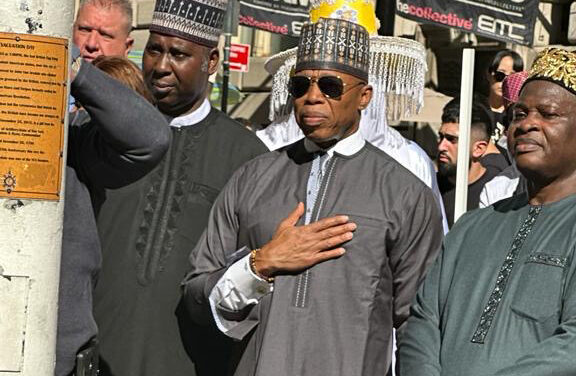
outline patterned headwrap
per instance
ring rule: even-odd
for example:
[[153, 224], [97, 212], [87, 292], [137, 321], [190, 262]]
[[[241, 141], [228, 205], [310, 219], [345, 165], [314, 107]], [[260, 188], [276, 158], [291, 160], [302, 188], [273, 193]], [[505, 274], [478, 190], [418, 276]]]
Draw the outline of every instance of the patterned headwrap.
[[228, 2], [227, 0], [156, 0], [150, 31], [182, 38], [211, 48], [216, 47], [223, 27], [224, 17]]
[[369, 49], [368, 34], [365, 28], [355, 23], [339, 19], [321, 18], [315, 23], [308, 23], [303, 26], [297, 52], [297, 56], [295, 70], [296, 72], [308, 69], [326, 69], [340, 71], [357, 77], [364, 81], [368, 81], [368, 55]]
[[535, 80], [545, 80], [553, 82], [565, 88], [576, 95], [576, 53], [558, 48], [548, 48], [539, 53], [529, 72], [529, 76], [524, 85], [530, 81]]
[[511, 104], [516, 103], [518, 100], [519, 94], [522, 87], [529, 75], [529, 72], [525, 71], [515, 73], [511, 74], [504, 79], [502, 83], [502, 95], [505, 107], [507, 107]]

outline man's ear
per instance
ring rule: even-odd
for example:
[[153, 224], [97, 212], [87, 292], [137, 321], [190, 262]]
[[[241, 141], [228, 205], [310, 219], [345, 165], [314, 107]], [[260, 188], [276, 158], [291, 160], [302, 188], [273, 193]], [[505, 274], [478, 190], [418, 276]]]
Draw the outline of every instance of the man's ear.
[[134, 43], [134, 39], [130, 37], [127, 37], [126, 40], [125, 44], [126, 46], [125, 56], [129, 56], [128, 55], [132, 48]]
[[360, 99], [358, 108], [359, 110], [363, 110], [368, 107], [369, 104], [372, 98], [373, 93], [373, 89], [371, 85], [367, 84], [362, 87], [360, 94]]
[[486, 152], [488, 147], [488, 142], [483, 140], [481, 140], [473, 143], [470, 157], [477, 160], [481, 158]]
[[219, 52], [218, 48], [214, 48], [210, 50], [209, 55], [209, 61], [208, 70], [209, 76], [213, 74], [217, 71], [218, 67], [219, 59]]

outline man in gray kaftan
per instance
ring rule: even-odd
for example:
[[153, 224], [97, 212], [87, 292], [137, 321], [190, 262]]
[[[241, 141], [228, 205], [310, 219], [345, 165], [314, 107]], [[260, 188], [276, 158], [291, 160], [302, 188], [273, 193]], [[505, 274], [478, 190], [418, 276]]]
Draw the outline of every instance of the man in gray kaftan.
[[[198, 321], [214, 320], [221, 331], [238, 341], [237, 355], [231, 365], [231, 374], [267, 376], [357, 376], [386, 375], [390, 368], [393, 328], [399, 329], [407, 317], [410, 303], [427, 267], [438, 251], [443, 234], [441, 216], [430, 189], [396, 161], [363, 139], [358, 131], [361, 109], [366, 107], [371, 97], [371, 87], [365, 83], [368, 77], [365, 56], [337, 50], [322, 56], [349, 56], [345, 63], [320, 61], [305, 52], [330, 48], [351, 50], [360, 45], [367, 53], [368, 43], [365, 30], [360, 26], [343, 20], [321, 19], [316, 23], [304, 25], [299, 56], [291, 86], [296, 118], [307, 138], [283, 149], [255, 158], [236, 172], [215, 203], [205, 232], [191, 255], [192, 270], [184, 281], [185, 301], [190, 314]], [[334, 31], [346, 46], [325, 43], [326, 30]]]
[[528, 195], [515, 196], [484, 209], [466, 214], [455, 225], [446, 238], [443, 252], [429, 273], [418, 294], [399, 345], [398, 371], [401, 376], [547, 376], [576, 376], [576, 264], [575, 257], [576, 239], [576, 81], [563, 79], [576, 69], [576, 54], [557, 49], [548, 49], [538, 57], [521, 92], [509, 132], [513, 132], [516, 164], [529, 183]]

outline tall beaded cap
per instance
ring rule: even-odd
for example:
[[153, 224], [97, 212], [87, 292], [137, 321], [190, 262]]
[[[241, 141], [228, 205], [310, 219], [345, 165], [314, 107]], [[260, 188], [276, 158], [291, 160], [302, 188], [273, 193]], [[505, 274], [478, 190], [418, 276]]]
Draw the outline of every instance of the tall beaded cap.
[[[396, 121], [403, 117], [418, 113], [423, 105], [425, 73], [427, 69], [425, 48], [420, 43], [405, 38], [377, 36], [379, 22], [375, 15], [375, 0], [310, 0], [310, 21], [314, 23], [323, 18], [342, 19], [359, 24], [366, 28], [369, 34], [370, 47], [369, 56], [369, 77], [368, 81], [373, 87], [373, 98], [367, 110], [369, 116], [375, 119], [386, 119], [390, 121]], [[273, 77], [270, 112], [270, 121], [279, 120], [287, 117], [291, 110], [291, 104], [287, 88], [289, 80], [294, 68], [296, 49], [291, 49], [270, 57], [265, 64], [265, 68]], [[380, 123], [386, 124], [385, 120]]]
[[182, 38], [207, 47], [216, 47], [223, 27], [224, 17], [228, 1], [226, 0], [156, 0], [150, 31]]
[[558, 48], [547, 48], [538, 54], [529, 72], [528, 78], [524, 84], [537, 79], [550, 81], [562, 86], [576, 95], [576, 53]]

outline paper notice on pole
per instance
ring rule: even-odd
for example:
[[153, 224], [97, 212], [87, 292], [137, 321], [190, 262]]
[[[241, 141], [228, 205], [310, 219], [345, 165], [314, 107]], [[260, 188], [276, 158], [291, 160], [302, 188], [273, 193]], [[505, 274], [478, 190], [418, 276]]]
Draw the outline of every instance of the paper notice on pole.
[[66, 39], [25, 34], [0, 33], [0, 197], [58, 200], [62, 172], [64, 123], [67, 99], [68, 43]]

